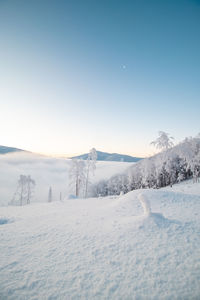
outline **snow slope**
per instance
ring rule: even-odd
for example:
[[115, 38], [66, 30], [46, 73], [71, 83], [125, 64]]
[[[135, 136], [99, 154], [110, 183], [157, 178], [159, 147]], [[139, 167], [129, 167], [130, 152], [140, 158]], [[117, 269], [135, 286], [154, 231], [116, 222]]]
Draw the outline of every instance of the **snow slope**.
[[[74, 192], [72, 188], [69, 188], [69, 179], [68, 177], [71, 159], [57, 158], [42, 156], [31, 153], [22, 152], [19, 153], [0, 155], [0, 205], [7, 205], [11, 200], [15, 192], [20, 174], [29, 175], [34, 179], [36, 183], [35, 194], [32, 202], [47, 202], [49, 187], [52, 186], [53, 198], [54, 201], [59, 199], [61, 191], [63, 198]], [[119, 162], [97, 162], [95, 176], [91, 176], [90, 181], [93, 183], [104, 179], [108, 179], [112, 176], [125, 171], [135, 163]]]
[[[24, 300], [29, 299], [116, 299], [200, 299], [200, 184], [187, 183], [160, 190], [140, 190], [131, 192], [123, 196], [100, 198], [67, 200], [63, 202], [45, 203], [40, 203], [22, 207], [2, 207], [0, 214], [0, 299]], [[145, 214], [140, 202], [141, 198], [149, 203], [151, 211]]]

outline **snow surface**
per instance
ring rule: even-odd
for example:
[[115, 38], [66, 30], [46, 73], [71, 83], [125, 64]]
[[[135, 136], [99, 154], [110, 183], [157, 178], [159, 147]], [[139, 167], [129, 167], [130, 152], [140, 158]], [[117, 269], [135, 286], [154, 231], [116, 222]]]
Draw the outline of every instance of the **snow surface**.
[[[59, 200], [61, 191], [63, 198], [74, 193], [73, 187], [69, 188], [69, 177], [68, 179], [71, 159], [49, 157], [28, 153], [21, 152], [19, 153], [12, 153], [4, 155], [0, 155], [0, 205], [7, 205], [12, 199], [17, 187], [17, 182], [21, 174], [25, 175], [29, 175], [36, 181], [35, 193], [34, 198], [30, 201], [35, 202], [48, 202], [48, 197], [49, 187], [52, 186], [52, 195], [53, 201]], [[97, 161], [96, 167], [95, 176], [90, 176], [91, 183], [95, 183], [103, 179], [107, 180], [114, 175], [124, 172], [135, 163], [121, 162], [103, 162]]]
[[[29, 299], [112, 299], [200, 299], [200, 183], [189, 182], [159, 190], [142, 190], [134, 191], [122, 196], [101, 198], [79, 199], [73, 199], [62, 202], [44, 203], [36, 203], [28, 206], [18, 207], [2, 207], [0, 214], [0, 299], [24, 300]], [[141, 199], [147, 203], [148, 213], [145, 214], [141, 203]]]

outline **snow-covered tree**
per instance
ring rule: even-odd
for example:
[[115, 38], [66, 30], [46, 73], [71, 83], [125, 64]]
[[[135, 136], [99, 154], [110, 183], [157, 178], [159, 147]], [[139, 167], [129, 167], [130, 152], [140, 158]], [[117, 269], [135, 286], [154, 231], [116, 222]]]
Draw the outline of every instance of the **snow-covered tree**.
[[48, 198], [48, 202], [52, 202], [52, 189], [53, 188], [49, 187]]
[[19, 203], [21, 207], [26, 201], [27, 192], [26, 188], [27, 178], [25, 175], [20, 175], [18, 182], [18, 184], [16, 192], [14, 197], [16, 201], [19, 200]]
[[119, 194], [122, 189], [125, 192], [142, 188], [159, 188], [167, 186], [186, 179], [193, 178], [194, 183], [200, 180], [200, 137], [198, 136], [194, 138], [187, 138], [182, 142], [175, 146], [167, 149], [151, 157], [142, 160], [130, 167], [124, 175], [123, 174], [111, 177], [108, 181], [101, 182], [94, 187], [93, 186], [93, 191], [101, 191], [101, 195], [106, 195]]
[[35, 185], [35, 181], [32, 179], [30, 175], [26, 176], [27, 175], [20, 175], [17, 185], [17, 188], [14, 195], [12, 201], [11, 200], [10, 204], [20, 205], [21, 206], [26, 204], [30, 204], [31, 199], [33, 195]]
[[86, 166], [85, 161], [76, 159], [72, 159], [71, 162], [71, 167], [69, 173], [70, 181], [70, 185], [73, 185], [75, 188], [75, 194], [78, 198], [80, 196], [81, 190], [84, 186], [85, 185], [86, 173]]
[[27, 183], [27, 204], [30, 204], [30, 202], [34, 192], [35, 182], [31, 177], [29, 174], [26, 179]]
[[191, 173], [194, 182], [197, 182], [199, 178], [200, 174], [200, 139], [198, 136], [195, 138], [191, 138], [193, 137], [187, 138], [181, 143], [180, 144], [179, 151], [179, 155], [185, 162], [186, 175], [190, 174]]
[[160, 151], [165, 150], [166, 150], [172, 147], [173, 147], [174, 143], [171, 141], [175, 138], [172, 137], [169, 137], [169, 134], [165, 132], [161, 131], [158, 132], [159, 137], [154, 141], [153, 141], [150, 143], [156, 147], [156, 148], [162, 150]]
[[95, 148], [92, 148], [89, 153], [88, 156], [86, 163], [86, 174], [85, 191], [85, 198], [87, 197], [88, 193], [88, 189], [90, 173], [92, 172], [92, 175], [94, 175], [94, 172], [96, 168], [97, 153]]

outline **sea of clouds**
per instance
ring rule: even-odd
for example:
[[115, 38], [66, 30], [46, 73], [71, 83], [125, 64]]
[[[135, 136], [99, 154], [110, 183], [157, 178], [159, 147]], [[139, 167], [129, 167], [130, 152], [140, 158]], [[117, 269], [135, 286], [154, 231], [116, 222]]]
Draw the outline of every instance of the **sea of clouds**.
[[[74, 186], [69, 184], [70, 183], [69, 172], [71, 161], [70, 159], [62, 158], [49, 157], [27, 152], [16, 152], [3, 155], [0, 155], [0, 205], [7, 205], [12, 199], [17, 187], [17, 183], [20, 175], [30, 175], [32, 179], [34, 179], [36, 183], [35, 190], [32, 202], [48, 202], [48, 193], [51, 185], [53, 201], [58, 201], [60, 198], [60, 192], [62, 195], [62, 199], [66, 199], [70, 194], [74, 194]], [[120, 162], [97, 162], [95, 176], [91, 176], [90, 181], [93, 183], [103, 179], [108, 179], [112, 176], [123, 172], [132, 165], [132, 163]]]
[[70, 160], [62, 158], [55, 158], [38, 155], [30, 153], [18, 152], [4, 155], [0, 155], [0, 205], [7, 205], [10, 200], [12, 199], [17, 187], [17, 182], [21, 174], [26, 175], [30, 175], [32, 179], [34, 179], [36, 183], [34, 195], [32, 201], [37, 202], [43, 202], [47, 201], [49, 188], [51, 185], [53, 194], [53, 200], [59, 200], [61, 192], [64, 198], [69, 192], [69, 185], [68, 183], [69, 179], [68, 177], [70, 165]]

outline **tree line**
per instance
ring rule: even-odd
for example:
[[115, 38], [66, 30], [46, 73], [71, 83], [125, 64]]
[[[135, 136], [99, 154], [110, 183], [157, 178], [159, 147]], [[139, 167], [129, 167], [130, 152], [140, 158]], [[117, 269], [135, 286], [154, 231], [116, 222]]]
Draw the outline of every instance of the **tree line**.
[[194, 138], [187, 138], [182, 142], [175, 146], [173, 144], [173, 138], [164, 132], [159, 132], [159, 138], [152, 142], [161, 152], [149, 158], [143, 159], [128, 169], [126, 173], [117, 175], [112, 177], [108, 180], [103, 180], [93, 186], [92, 194], [94, 197], [98, 196], [117, 195], [137, 189], [148, 188], [159, 188], [172, 185], [181, 181], [192, 178], [194, 183], [200, 180], [200, 135]]

